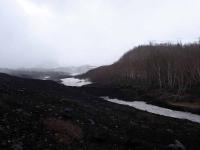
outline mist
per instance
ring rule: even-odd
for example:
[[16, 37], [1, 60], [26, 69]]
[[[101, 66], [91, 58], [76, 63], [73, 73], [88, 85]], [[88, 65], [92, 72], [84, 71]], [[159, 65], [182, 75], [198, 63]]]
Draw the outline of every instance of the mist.
[[181, 42], [186, 43], [196, 41], [200, 35], [200, 0], [170, 0], [166, 1], [154, 0], [127, 0], [126, 2], [121, 0], [42, 0], [14, 0], [10, 1], [6, 0], [0, 0], [0, 67], [6, 68], [33, 67], [48, 67], [69, 66], [92, 65], [97, 66], [114, 63], [123, 53], [137, 45], [147, 43], [151, 41], [158, 42]]

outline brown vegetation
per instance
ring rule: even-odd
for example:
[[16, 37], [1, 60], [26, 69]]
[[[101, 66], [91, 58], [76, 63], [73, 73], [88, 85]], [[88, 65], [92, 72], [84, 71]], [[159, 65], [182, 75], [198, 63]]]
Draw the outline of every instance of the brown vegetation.
[[128, 52], [124, 55], [115, 63], [109, 66], [101, 67], [88, 72], [86, 75], [94, 81], [104, 83], [112, 83], [124, 86], [134, 86], [151, 87], [155, 87], [173, 89], [177, 89], [181, 91], [196, 85], [200, 82], [200, 44], [196, 43], [184, 45], [180, 44], [160, 44], [139, 46]]
[[44, 123], [47, 127], [49, 129], [55, 131], [55, 133], [56, 139], [60, 140], [58, 141], [65, 144], [69, 144], [73, 142], [75, 140], [80, 140], [82, 135], [82, 131], [80, 127], [71, 121], [67, 121], [61, 120], [55, 118], [52, 118], [45, 120]]

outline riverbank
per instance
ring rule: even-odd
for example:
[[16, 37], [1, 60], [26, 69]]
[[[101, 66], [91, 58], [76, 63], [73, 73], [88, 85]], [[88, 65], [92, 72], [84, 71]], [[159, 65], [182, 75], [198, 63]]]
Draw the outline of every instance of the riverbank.
[[163, 116], [172, 118], [183, 119], [188, 120], [193, 122], [198, 123], [200, 124], [200, 115], [193, 114], [188, 112], [178, 111], [157, 106], [150, 104], [145, 103], [147, 102], [141, 101], [136, 101], [130, 102], [117, 99], [116, 98], [102, 97], [102, 99], [103, 99], [110, 102], [118, 104], [123, 105], [129, 106], [134, 108], [140, 110], [154, 114]]
[[117, 87], [107, 86], [96, 84], [90, 84], [92, 85], [87, 85], [83, 87], [81, 87], [82, 89], [83, 90], [94, 95], [99, 96], [108, 96], [111, 98], [117, 98], [126, 101], [144, 101], [148, 103], [149, 104], [157, 105], [158, 106], [167, 108], [180, 111], [189, 112], [197, 114], [200, 114], [200, 101], [198, 93], [198, 89], [195, 89], [196, 92], [191, 93], [190, 91], [187, 93], [183, 95], [177, 95], [177, 93], [173, 93], [173, 91], [166, 91], [158, 89], [142, 89], [137, 87], [135, 88], [129, 88]]

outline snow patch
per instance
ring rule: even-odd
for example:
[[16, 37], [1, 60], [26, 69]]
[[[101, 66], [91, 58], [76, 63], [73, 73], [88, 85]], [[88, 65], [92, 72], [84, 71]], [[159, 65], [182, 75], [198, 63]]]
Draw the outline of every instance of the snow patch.
[[48, 80], [50, 77], [51, 76], [46, 76], [42, 79], [44, 80]]
[[90, 79], [84, 79], [70, 78], [64, 78], [66, 79], [61, 79], [62, 83], [63, 84], [67, 86], [81, 87], [82, 86], [87, 85], [92, 83], [92, 82], [88, 80]]
[[200, 123], [200, 115], [193, 114], [188, 112], [177, 111], [165, 108], [164, 108], [157, 106], [149, 104], [143, 101], [137, 101], [129, 102], [117, 99], [111, 99], [108, 97], [101, 97], [105, 100], [110, 102], [119, 104], [124, 105], [125, 105], [136, 108], [136, 109], [146, 111], [150, 113], [156, 114], [168, 117], [180, 119], [185, 119], [193, 122]]

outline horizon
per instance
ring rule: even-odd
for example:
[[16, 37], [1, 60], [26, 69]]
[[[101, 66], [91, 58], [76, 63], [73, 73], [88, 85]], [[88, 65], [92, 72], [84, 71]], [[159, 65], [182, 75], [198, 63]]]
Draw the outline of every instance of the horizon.
[[197, 40], [192, 42], [183, 43], [182, 41], [173, 42], [171, 41], [166, 42], [162, 41], [164, 42], [149, 41], [149, 43], [143, 44], [138, 45], [134, 47], [133, 48], [126, 51], [118, 58], [117, 59], [117, 60], [110, 63], [111, 64], [98, 65], [94, 66], [96, 65], [85, 64], [77, 65], [62, 65], [64, 66], [58, 65], [54, 65], [44, 64], [43, 66], [39, 65], [35, 66], [12, 67], [0, 67], [0, 69], [17, 70], [35, 70], [42, 69], [47, 70], [54, 69], [67, 68], [71, 68], [88, 67], [93, 67], [95, 68], [103, 66], [111, 65], [118, 61], [122, 57], [128, 52], [135, 49], [136, 48], [140, 46], [148, 46], [152, 45], [153, 46], [162, 45], [166, 45], [170, 44], [171, 45], [175, 45], [180, 44], [184, 46], [185, 45], [195, 44], [199, 44], [200, 43], [200, 39]]

